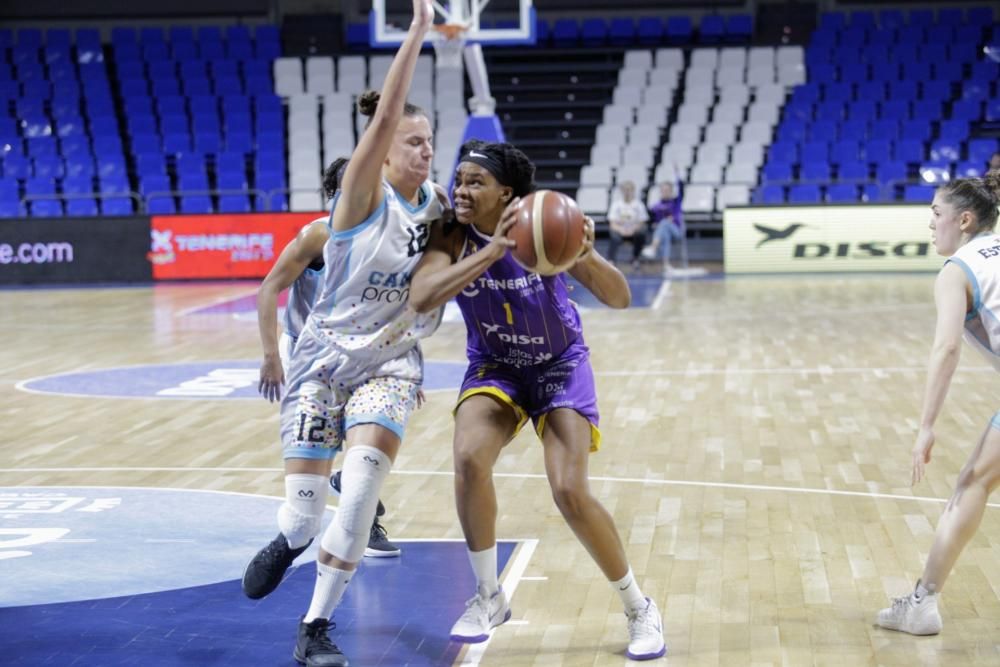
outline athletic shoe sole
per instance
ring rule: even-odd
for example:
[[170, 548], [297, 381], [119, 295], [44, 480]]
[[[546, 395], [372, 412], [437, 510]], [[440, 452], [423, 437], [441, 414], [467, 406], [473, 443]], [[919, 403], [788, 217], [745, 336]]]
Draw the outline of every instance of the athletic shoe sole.
[[[466, 636], [451, 634], [450, 639], [457, 642], [472, 644], [485, 642], [489, 637], [489, 633], [475, 636]], [[493, 627], [495, 628], [505, 623], [512, 617], [512, 612], [509, 608], [503, 620]]]

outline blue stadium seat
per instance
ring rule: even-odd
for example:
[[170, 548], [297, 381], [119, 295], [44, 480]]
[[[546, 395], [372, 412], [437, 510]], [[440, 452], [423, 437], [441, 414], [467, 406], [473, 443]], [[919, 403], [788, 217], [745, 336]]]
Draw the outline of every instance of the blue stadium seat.
[[182, 42], [187, 43], [194, 43], [194, 30], [189, 26], [171, 26], [168, 31], [169, 43], [174, 44]]
[[10, 199], [0, 199], [0, 218], [13, 218], [24, 217], [26, 214], [24, 207], [16, 198]]
[[66, 200], [66, 216], [88, 217], [97, 216], [99, 212], [98, 206], [96, 200], [92, 198], [71, 198]]
[[553, 23], [552, 38], [554, 44], [564, 46], [576, 44], [580, 39], [579, 26], [576, 20], [570, 19], [558, 19]]
[[62, 181], [62, 188], [64, 193], [71, 194], [90, 194], [94, 192], [92, 177], [88, 176], [69, 176]]
[[942, 138], [932, 143], [930, 149], [929, 156], [932, 161], [956, 161], [960, 158], [961, 150], [960, 143], [956, 141]]
[[952, 85], [949, 81], [935, 80], [926, 80], [922, 82], [921, 91], [921, 98], [941, 102], [952, 99]]
[[985, 161], [968, 161], [959, 163], [954, 170], [954, 174], [956, 178], [979, 178], [983, 176], [986, 171], [985, 165]]
[[865, 81], [859, 83], [857, 89], [857, 100], [869, 100], [876, 103], [881, 101], [885, 98], [886, 90], [886, 84], [882, 81]]
[[608, 32], [609, 41], [613, 44], [620, 45], [631, 45], [636, 38], [636, 26], [634, 21], [630, 18], [625, 18], [619, 17], [611, 20]]
[[860, 26], [866, 28], [873, 28], [876, 24], [875, 15], [873, 11], [861, 10], [850, 12], [850, 26]]
[[101, 201], [102, 213], [107, 216], [125, 216], [133, 214], [133, 202], [131, 198], [127, 197], [104, 197]]
[[942, 121], [939, 125], [939, 139], [961, 142], [965, 141], [970, 136], [970, 123], [966, 120], [953, 120]]
[[802, 147], [801, 159], [803, 163], [811, 161], [829, 162], [829, 142], [821, 140], [807, 141]]
[[61, 217], [63, 213], [62, 203], [56, 199], [40, 199], [28, 201], [29, 212], [32, 217]]
[[217, 188], [221, 190], [245, 190], [248, 186], [246, 174], [242, 169], [233, 171], [223, 170], [220, 168], [217, 174]]
[[249, 199], [246, 195], [223, 195], [219, 197], [219, 212], [230, 213], [242, 213], [251, 211]]
[[761, 174], [761, 182], [769, 181], [776, 182], [788, 182], [793, 180], [792, 171], [792, 164], [785, 162], [770, 161], [765, 164]]
[[737, 43], [749, 42], [753, 36], [753, 15], [740, 13], [729, 15], [726, 22], [726, 41]]
[[826, 141], [835, 140], [837, 135], [838, 122], [831, 120], [816, 120], [809, 126], [807, 134], [808, 138], [812, 141]]
[[907, 185], [904, 189], [903, 201], [908, 202], [923, 202], [928, 203], [933, 200], [936, 187], [928, 185]]
[[967, 148], [968, 154], [968, 159], [973, 162], [984, 163], [988, 162], [993, 153], [998, 150], [998, 144], [997, 140], [988, 138], [977, 138], [969, 140]]
[[767, 153], [769, 161], [774, 162], [782, 162], [790, 164], [799, 162], [799, 144], [789, 141], [779, 141], [772, 144], [768, 147]]
[[693, 30], [691, 20], [688, 16], [671, 16], [666, 20], [665, 33], [666, 37], [669, 42], [677, 44], [686, 44], [691, 41]]
[[346, 45], [349, 50], [358, 51], [370, 48], [369, 39], [369, 27], [367, 23], [348, 22], [345, 37]]
[[176, 213], [176, 208], [173, 196], [157, 196], [147, 200], [146, 205], [146, 209], [147, 213], [155, 215], [167, 215]]
[[655, 45], [661, 43], [664, 37], [664, 28], [663, 21], [657, 17], [644, 16], [639, 18], [637, 28], [637, 38], [640, 43], [646, 45]]
[[929, 26], [934, 24], [934, 10], [914, 9], [909, 12], [909, 24], [913, 26]]
[[980, 100], [975, 100], [967, 99], [955, 102], [952, 107], [951, 118], [958, 120], [978, 121], [983, 118], [984, 112], [983, 113], [984, 105]]
[[96, 172], [93, 157], [90, 153], [88, 147], [88, 151], [66, 156], [66, 173], [67, 177], [81, 177], [92, 178]]
[[832, 203], [855, 203], [859, 200], [858, 187], [855, 185], [843, 183], [829, 184], [826, 189], [826, 201]]
[[876, 169], [876, 179], [883, 186], [907, 181], [907, 168], [905, 163], [896, 161], [887, 161], [879, 164]]
[[818, 203], [822, 201], [822, 197], [820, 187], [814, 184], [798, 184], [790, 187], [788, 193], [788, 203]]
[[205, 214], [214, 212], [211, 198], [206, 195], [191, 195], [180, 197], [180, 212], [188, 214]]
[[3, 174], [5, 178], [13, 178], [23, 180], [30, 178], [32, 174], [32, 166], [31, 162], [26, 156], [15, 153], [8, 153], [3, 160]]
[[62, 179], [65, 174], [65, 168], [62, 159], [56, 155], [47, 155], [33, 158], [33, 172], [35, 177], [55, 179]]
[[800, 180], [803, 181], [824, 183], [831, 180], [831, 172], [829, 163], [822, 161], [807, 161], [802, 164], [800, 171]]
[[984, 118], [988, 121], [1000, 121], [1000, 98], [997, 99], [989, 100], [986, 105], [986, 109]]
[[927, 121], [923, 119], [903, 122], [900, 136], [904, 136], [910, 139], [914, 139], [926, 142], [930, 140], [931, 136], [932, 125]]
[[699, 41], [703, 43], [718, 43], [724, 38], [725, 32], [725, 20], [722, 16], [715, 14], [704, 14], [701, 20], [699, 28]]
[[896, 143], [894, 157], [897, 160], [909, 163], [922, 162], [925, 158], [925, 152], [923, 142], [913, 139], [904, 139]]
[[845, 163], [856, 162], [861, 154], [857, 140], [841, 140], [832, 145], [830, 153], [830, 161], [834, 164], [840, 165]]
[[781, 204], [785, 203], [785, 189], [783, 186], [770, 184], [772, 185], [764, 185], [755, 189], [752, 198], [753, 203], [760, 204]]
[[877, 138], [870, 139], [862, 145], [862, 151], [865, 160], [870, 163], [875, 163], [886, 159], [892, 154], [893, 140], [886, 138], [882, 138], [882, 135], [873, 133], [872, 136]]
[[898, 98], [885, 101], [880, 104], [881, 110], [881, 117], [884, 119], [893, 119], [901, 121], [909, 119], [909, 103], [907, 100]]

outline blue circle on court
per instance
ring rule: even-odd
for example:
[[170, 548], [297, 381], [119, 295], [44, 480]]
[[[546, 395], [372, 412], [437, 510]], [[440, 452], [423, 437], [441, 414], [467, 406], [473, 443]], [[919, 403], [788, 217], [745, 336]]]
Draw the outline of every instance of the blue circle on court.
[[[18, 383], [17, 388], [28, 392], [66, 395], [130, 398], [195, 399], [261, 399], [257, 390], [259, 375], [259, 361], [233, 360], [134, 366], [73, 372], [31, 379]], [[425, 365], [423, 390], [429, 391], [460, 388], [467, 362], [427, 361]]]
[[[0, 607], [106, 598], [179, 589], [239, 579], [248, 559], [274, 536], [279, 499], [226, 492], [125, 487], [0, 487], [0, 557], [5, 575]], [[315, 546], [309, 556], [315, 559]]]

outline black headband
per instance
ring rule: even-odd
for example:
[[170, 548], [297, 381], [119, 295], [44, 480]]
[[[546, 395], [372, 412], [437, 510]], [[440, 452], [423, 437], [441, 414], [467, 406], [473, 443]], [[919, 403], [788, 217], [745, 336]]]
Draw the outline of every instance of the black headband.
[[491, 173], [501, 185], [510, 187], [510, 180], [502, 163], [490, 155], [479, 151], [475, 149], [472, 149], [460, 157], [459, 163], [464, 162], [470, 162], [479, 165]]

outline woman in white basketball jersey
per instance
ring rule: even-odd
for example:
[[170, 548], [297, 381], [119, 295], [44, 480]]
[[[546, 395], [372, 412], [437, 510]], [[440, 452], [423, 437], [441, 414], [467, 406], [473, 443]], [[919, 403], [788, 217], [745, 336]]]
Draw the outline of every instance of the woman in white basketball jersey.
[[[935, 442], [934, 425], [940, 413], [959, 359], [962, 335], [1000, 370], [1000, 236], [995, 232], [1000, 202], [1000, 171], [990, 171], [984, 178], [957, 179], [938, 188], [932, 203], [932, 239], [938, 254], [949, 257], [934, 283], [937, 318], [935, 338], [930, 358], [919, 431], [912, 452], [912, 484], [922, 479]], [[876, 623], [882, 627], [918, 635], [932, 635], [940, 632], [942, 625], [937, 598], [962, 550], [978, 528], [990, 493], [1000, 484], [1000, 412], [996, 412], [959, 475], [955, 489], [938, 523], [934, 541], [922, 574], [911, 594], [894, 600], [892, 606], [879, 612]]]
[[324, 248], [324, 270], [320, 294], [299, 337], [287, 373], [287, 390], [281, 404], [281, 433], [285, 466], [285, 500], [278, 512], [279, 535], [250, 561], [243, 576], [244, 593], [255, 600], [273, 591], [292, 562], [320, 532], [333, 456], [342, 443], [345, 449], [340, 502], [334, 518], [323, 532], [311, 605], [300, 622], [294, 658], [310, 667], [346, 666], [348, 660], [328, 636], [330, 618], [364, 554], [381, 487], [390, 470], [422, 379], [422, 357], [417, 341], [433, 332], [440, 322], [440, 310], [420, 315], [408, 305], [409, 281], [428, 241], [430, 224], [442, 216], [442, 207], [428, 178], [433, 157], [431, 124], [422, 110], [405, 102], [421, 47], [435, 15], [431, 0], [413, 0], [413, 20], [389, 70], [381, 95], [368, 90], [357, 100], [360, 112], [371, 117], [346, 169], [330, 215], [330, 238]]

